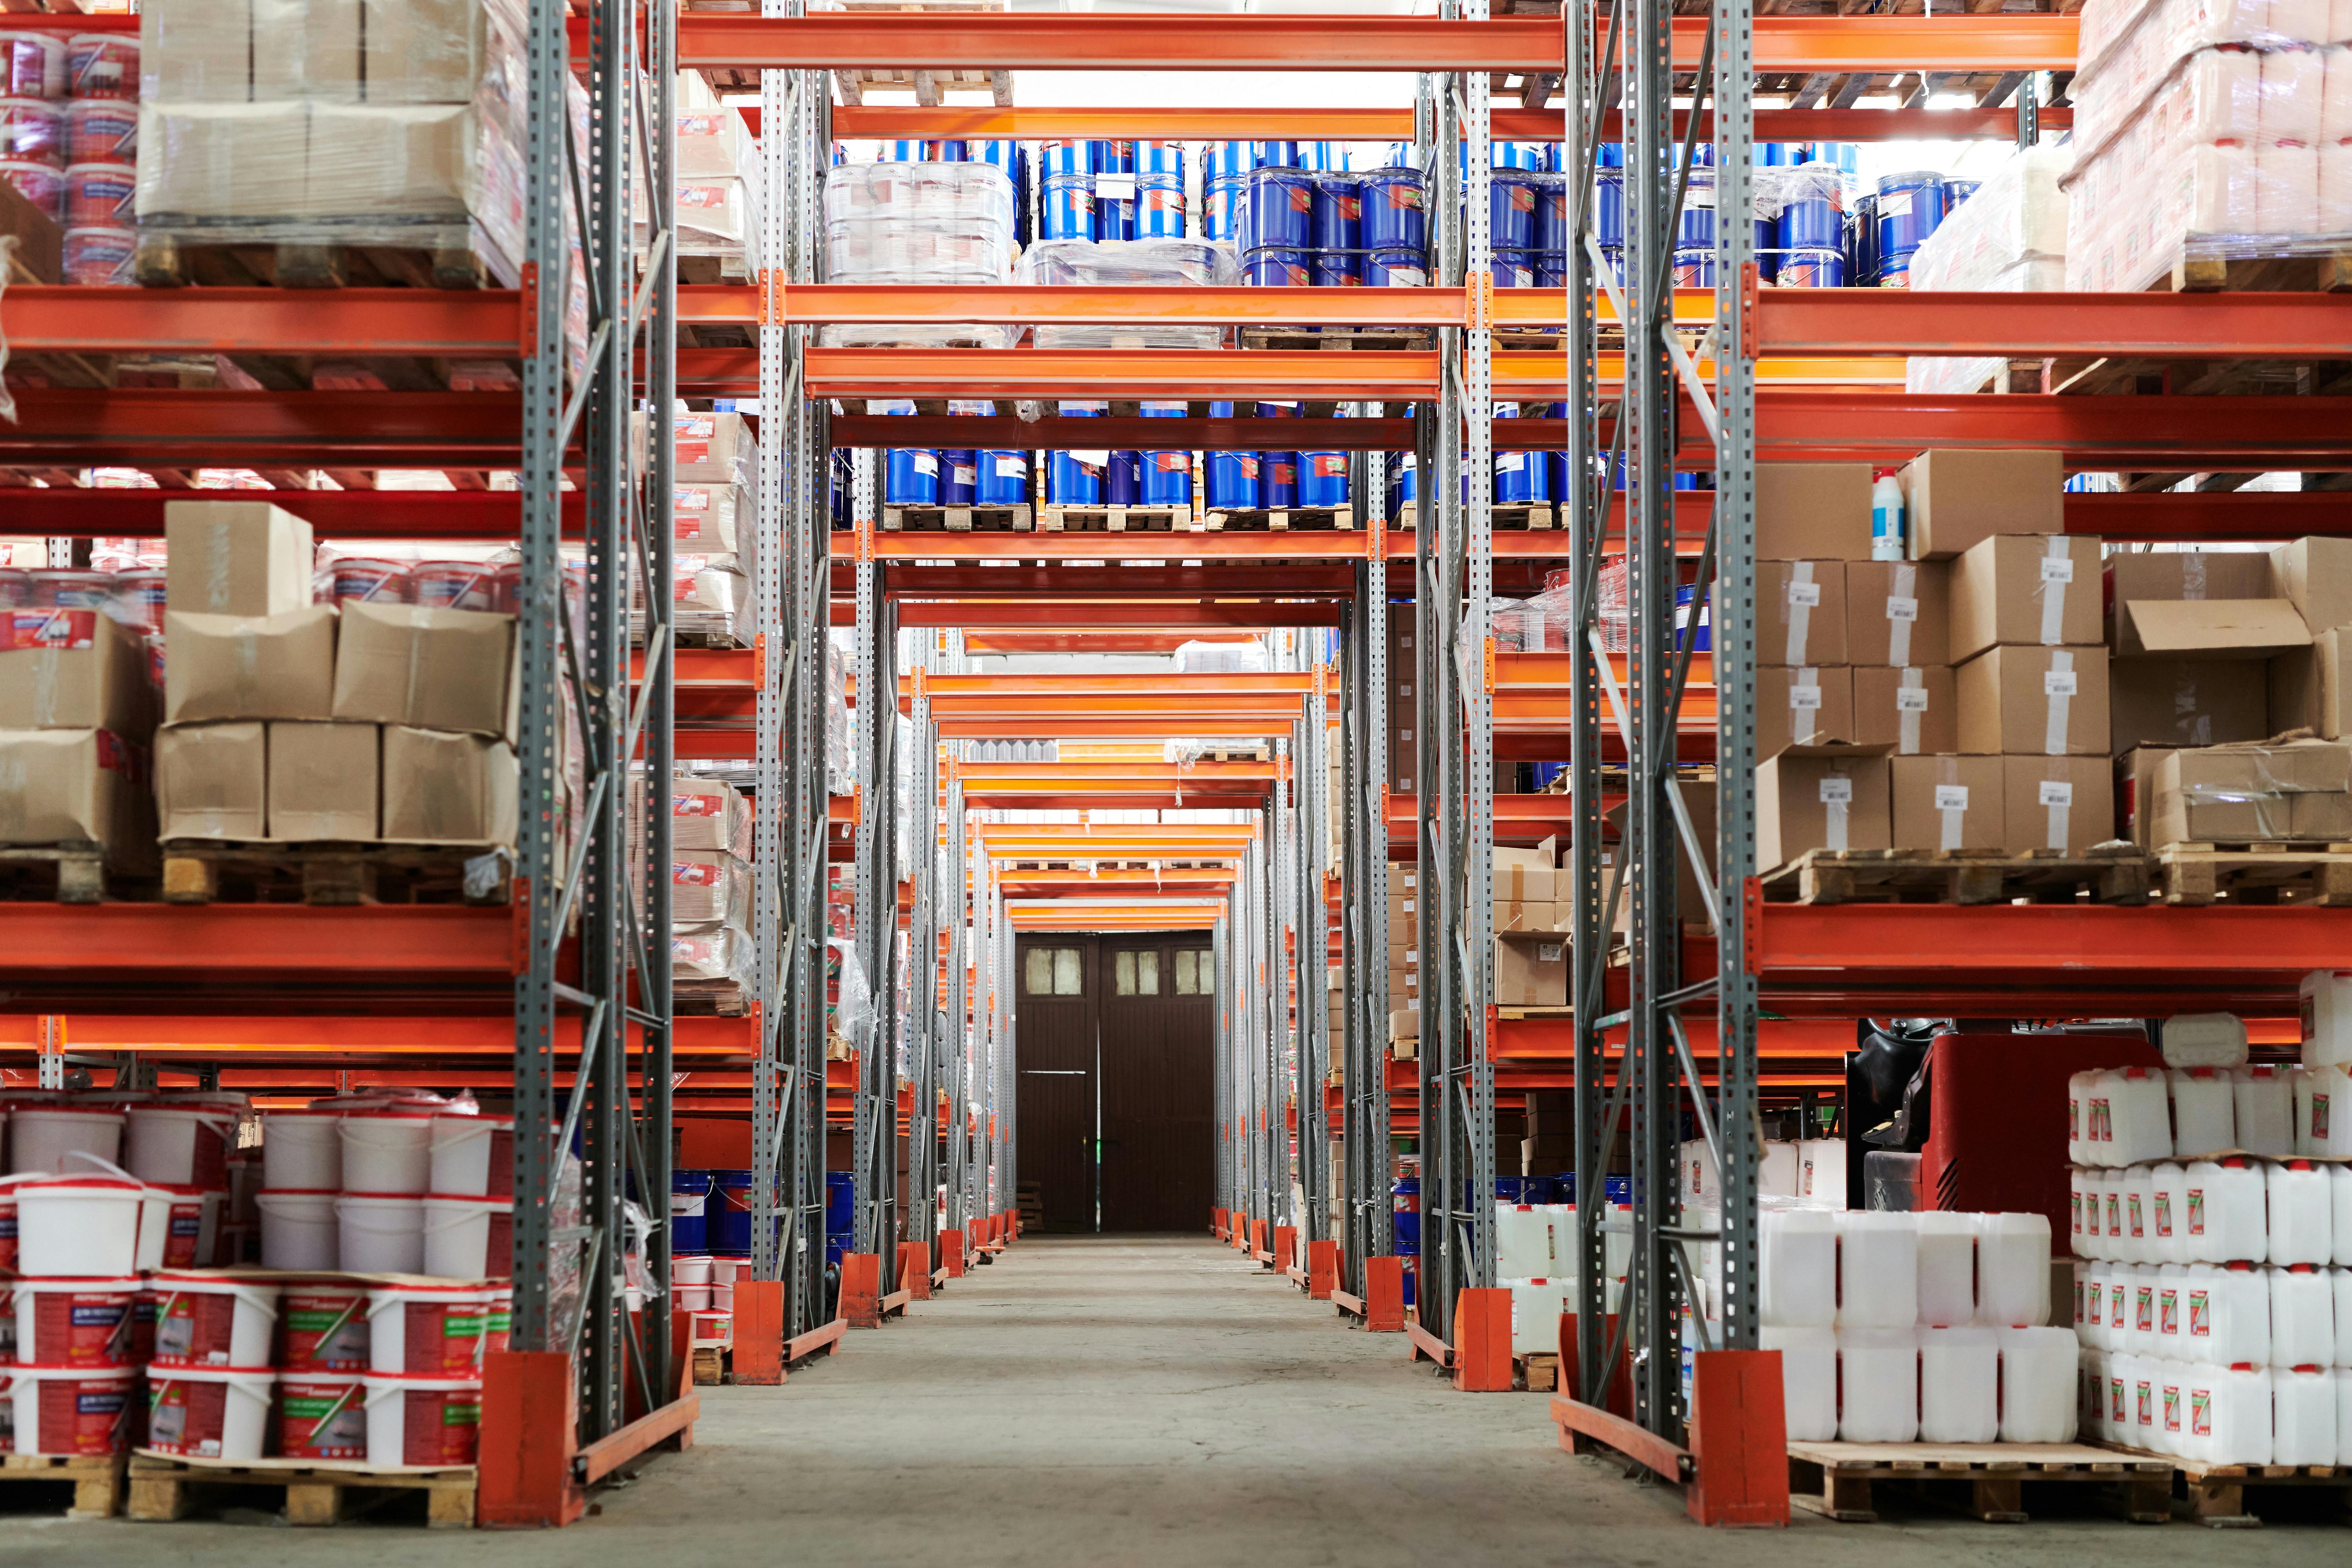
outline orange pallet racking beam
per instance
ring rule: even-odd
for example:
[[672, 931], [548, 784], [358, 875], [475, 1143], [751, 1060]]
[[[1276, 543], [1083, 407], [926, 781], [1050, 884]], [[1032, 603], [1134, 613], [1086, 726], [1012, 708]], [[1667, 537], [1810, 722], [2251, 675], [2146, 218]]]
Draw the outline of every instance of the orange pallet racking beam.
[[181, 289], [19, 284], [0, 294], [0, 330], [14, 353], [123, 352], [219, 353], [257, 353], [377, 356], [410, 355], [511, 360], [523, 353], [526, 331], [522, 297], [518, 291], [377, 288], [327, 289], [226, 287]]
[[1764, 289], [1750, 279], [1742, 301], [1753, 322], [1748, 351], [1754, 357], [1900, 353], [2027, 357], [2089, 353], [2134, 358], [2336, 359], [2352, 357], [2352, 297], [2323, 293], [1912, 293], [1903, 290]]
[[[870, 105], [841, 105], [833, 110], [834, 134], [845, 139], [1097, 139], [1139, 135], [1209, 141], [1258, 139], [1405, 140], [1413, 135], [1412, 114], [1404, 109], [1293, 109], [1273, 106], [1088, 108]], [[1958, 140], [2013, 141], [2017, 116], [2012, 109], [1759, 109], [1754, 113], [1753, 136], [1758, 142]], [[1490, 111], [1490, 135], [1496, 141], [1560, 140], [1563, 110], [1496, 105]], [[2072, 110], [2068, 106], [2038, 109], [2042, 130], [2054, 135], [2072, 128]], [[1622, 141], [1622, 116], [1605, 117], [1601, 140]], [[1675, 135], [1687, 128], [1688, 110], [1675, 110]], [[757, 110], [741, 110], [755, 137], [760, 128]], [[1712, 115], [1701, 114], [1700, 139], [1712, 133]]]

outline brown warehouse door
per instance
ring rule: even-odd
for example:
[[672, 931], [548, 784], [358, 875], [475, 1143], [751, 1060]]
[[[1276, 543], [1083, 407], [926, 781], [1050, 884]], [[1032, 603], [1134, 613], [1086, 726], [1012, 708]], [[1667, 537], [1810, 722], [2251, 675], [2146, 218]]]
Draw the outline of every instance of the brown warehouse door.
[[1213, 1203], [1213, 960], [1204, 933], [1085, 935], [1058, 933], [1020, 938], [1016, 951], [1019, 1166], [1024, 1180], [1039, 1183], [1045, 1227], [1053, 1231], [1190, 1231], [1206, 1223]]

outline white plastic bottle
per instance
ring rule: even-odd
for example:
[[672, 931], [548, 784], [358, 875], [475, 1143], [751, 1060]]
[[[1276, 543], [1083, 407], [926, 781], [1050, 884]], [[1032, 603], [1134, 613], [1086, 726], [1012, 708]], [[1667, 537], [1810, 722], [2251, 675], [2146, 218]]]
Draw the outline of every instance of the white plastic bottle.
[[2078, 1351], [2073, 1339], [2064, 1329], [2045, 1326], [1998, 1330], [2000, 1362], [2000, 1439], [2008, 1442], [2072, 1442], [2078, 1431], [2078, 1408], [2075, 1378]]
[[1933, 1210], [1917, 1212], [1917, 1323], [1923, 1327], [1940, 1327], [1972, 1323], [1977, 1321], [1977, 1215]]
[[1997, 1440], [2000, 1426], [1998, 1332], [1989, 1327], [1923, 1327], [1919, 1331], [1920, 1377], [1918, 1439], [1927, 1442], [1984, 1443]]
[[2147, 1256], [2158, 1262], [2186, 1262], [2188, 1258], [2185, 1215], [2187, 1187], [2186, 1168], [2178, 1162], [2165, 1161], [2150, 1167], [2150, 1209], [2147, 1218]]
[[2271, 1352], [2268, 1360], [2273, 1367], [2324, 1366], [2332, 1365], [2337, 1355], [2334, 1288], [2327, 1270], [2308, 1265], [2267, 1269], [2271, 1298]]
[[1872, 560], [1899, 562], [1906, 559], [1906, 529], [1904, 495], [1895, 469], [1875, 469], [1872, 490]]
[[2218, 1068], [2174, 1068], [2168, 1074], [2173, 1114], [2173, 1153], [2182, 1159], [2226, 1152], [2237, 1147], [2234, 1127], [2235, 1092], [2231, 1069]]
[[2335, 1465], [2338, 1446], [2336, 1424], [2337, 1373], [2326, 1366], [2273, 1367], [2273, 1448], [2269, 1463], [2276, 1465]]
[[2187, 1251], [2190, 1260], [2218, 1263], [2239, 1261], [2260, 1263], [2268, 1259], [2266, 1179], [2262, 1166], [2244, 1158], [2233, 1157], [2218, 1162], [2195, 1161], [2187, 1167]]
[[1976, 1321], [1995, 1328], [2042, 1326], [2050, 1322], [2050, 1280], [2051, 1238], [2048, 1216], [2042, 1214], [1985, 1214], [1975, 1216], [1978, 1272]]
[[1825, 1326], [1780, 1327], [1767, 1324], [1759, 1330], [1759, 1348], [1780, 1351], [1787, 1435], [1791, 1441], [1826, 1441], [1835, 1439], [1838, 1425], [1838, 1352], [1836, 1331]]
[[2233, 1119], [2236, 1148], [2250, 1154], [2285, 1159], [2295, 1153], [2295, 1110], [2292, 1080], [2275, 1066], [2261, 1065], [2237, 1068], [2231, 1073], [2235, 1113]]
[[2274, 1265], [2326, 1264], [2334, 1259], [2333, 1184], [2327, 1169], [2301, 1158], [2270, 1164], [2265, 1171], [2266, 1184], [2268, 1261]]

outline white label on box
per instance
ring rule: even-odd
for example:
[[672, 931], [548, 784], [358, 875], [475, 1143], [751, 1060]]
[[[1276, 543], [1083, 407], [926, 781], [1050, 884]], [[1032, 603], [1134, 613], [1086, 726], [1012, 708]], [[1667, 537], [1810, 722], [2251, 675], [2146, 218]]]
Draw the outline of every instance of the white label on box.
[[1819, 710], [1822, 705], [1822, 688], [1818, 685], [1794, 685], [1790, 689], [1790, 705], [1792, 710]]
[[1934, 797], [1936, 808], [1939, 811], [1964, 811], [1969, 808], [1969, 788], [1964, 785], [1939, 785], [1935, 786]]
[[2078, 677], [2075, 671], [2053, 669], [2044, 672], [2042, 682], [2045, 695], [2055, 697], [2071, 697], [2077, 694]]
[[2042, 781], [2038, 786], [2038, 804], [2046, 806], [2072, 806], [2073, 787], [2070, 782]]
[[1822, 803], [1831, 805], [1850, 804], [1853, 798], [1853, 780], [1846, 776], [1832, 776], [1822, 779], [1819, 787], [1819, 797]]
[[1094, 176], [1094, 194], [1098, 200], [1113, 200], [1132, 199], [1136, 191], [1135, 176], [1130, 173], [1102, 173]]
[[1788, 601], [1791, 605], [1816, 607], [1822, 603], [1821, 584], [1815, 582], [1792, 580], [1787, 585]]
[[1565, 954], [1565, 943], [1538, 942], [1536, 946], [1538, 962], [1547, 963], [1560, 962]]
[[1925, 686], [1906, 686], [1896, 689], [1895, 694], [1896, 710], [1900, 712], [1925, 712], [1928, 707], [1928, 693]]
[[2053, 554], [2044, 557], [2039, 562], [2041, 581], [2050, 583], [2071, 584], [2074, 580], [2074, 563], [2070, 557]]
[[1915, 597], [1889, 596], [1885, 602], [1885, 616], [1890, 621], [1916, 622], [1918, 613], [1918, 600]]
[[1498, 472], [1517, 472], [1525, 468], [1528, 454], [1522, 452], [1507, 452], [1497, 455], [1495, 460], [1496, 468]]

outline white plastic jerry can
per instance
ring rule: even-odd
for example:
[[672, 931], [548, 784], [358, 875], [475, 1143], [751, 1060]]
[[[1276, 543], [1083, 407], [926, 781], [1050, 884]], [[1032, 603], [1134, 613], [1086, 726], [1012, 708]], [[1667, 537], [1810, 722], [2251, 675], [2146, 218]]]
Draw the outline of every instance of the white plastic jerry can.
[[2340, 1444], [2337, 1430], [2338, 1373], [2325, 1365], [2300, 1365], [2293, 1368], [2272, 1368], [2273, 1452], [2268, 1463], [2278, 1465], [2334, 1465]]
[[2051, 1234], [2046, 1214], [1982, 1214], [1975, 1216], [1978, 1272], [1978, 1322], [1998, 1328], [2044, 1326], [2050, 1321]]
[[1916, 1440], [1918, 1426], [1918, 1331], [1915, 1328], [1842, 1328], [1837, 1331], [1839, 1352], [1839, 1438], [1845, 1441], [1908, 1443]]
[[2337, 1356], [2334, 1284], [2326, 1269], [2305, 1264], [2268, 1269], [2271, 1301], [2271, 1363], [2273, 1367], [2331, 1366]]
[[2160, 1452], [2177, 1456], [2185, 1452], [2187, 1423], [2186, 1397], [2191, 1380], [2188, 1364], [2169, 1358], [2158, 1358], [2155, 1363], [2157, 1385], [2157, 1431]]
[[2005, 1442], [2068, 1442], [2076, 1438], [2079, 1415], [2074, 1377], [2079, 1350], [2073, 1337], [2063, 1328], [2044, 1326], [1998, 1330], [2000, 1362], [1999, 1437]]
[[1839, 1327], [1908, 1328], [1917, 1324], [1917, 1230], [1915, 1215], [1871, 1211], [1843, 1211], [1837, 1215], [1839, 1254]]
[[2111, 1091], [2114, 1163], [2134, 1164], [2168, 1157], [2174, 1152], [2168, 1075], [2162, 1068], [2132, 1067], [2121, 1069]]
[[2151, 1263], [2160, 1261], [2152, 1249], [2153, 1187], [2151, 1166], [2135, 1163], [2124, 1172], [2123, 1200], [2124, 1232], [2121, 1256], [2134, 1263]]
[[1998, 1331], [1988, 1327], [1961, 1326], [1921, 1328], [1919, 1331], [1920, 1374], [1919, 1439], [1927, 1442], [1983, 1443], [1995, 1441], [2000, 1434], [1999, 1344]]
[[1978, 1267], [1976, 1215], [1932, 1209], [1916, 1213], [1917, 1238], [1917, 1322], [1923, 1327], [1951, 1326], [1976, 1322]]
[[2087, 1162], [2099, 1166], [2111, 1166], [2126, 1163], [2116, 1153], [2115, 1127], [2115, 1101], [2121, 1081], [2121, 1069], [2105, 1068], [2087, 1074], [2084, 1089], [2084, 1155]]
[[2147, 1216], [2147, 1251], [2150, 1260], [2162, 1263], [2189, 1261], [2185, 1231], [2186, 1167], [2177, 1162], [2168, 1161], [2150, 1166], [2150, 1205]]
[[2259, 1263], [2267, 1260], [2267, 1194], [2264, 1172], [2259, 1164], [2240, 1156], [2217, 1162], [2195, 1161], [2186, 1168], [2187, 1250], [2189, 1260], [2217, 1263], [2242, 1261]]
[[2098, 1256], [2086, 1240], [2084, 1218], [2086, 1179], [2087, 1172], [2078, 1163], [2069, 1166], [2069, 1248], [2071, 1255], [2078, 1258], [2091, 1258]]
[[2207, 1290], [2203, 1334], [2199, 1333], [2198, 1279], [2190, 1282], [2190, 1338], [2192, 1348], [2202, 1338], [2206, 1348], [2200, 1358], [2223, 1366], [2243, 1363], [2267, 1366], [2271, 1361], [2271, 1287], [2263, 1268], [2242, 1263], [2215, 1268], [2201, 1280]]
[[1826, 1441], [1834, 1439], [1838, 1430], [1838, 1343], [1835, 1330], [1826, 1326], [1766, 1326], [1759, 1330], [1759, 1348], [1780, 1352], [1787, 1436], [1793, 1441]]
[[2168, 1074], [2173, 1129], [2173, 1154], [2181, 1159], [2226, 1152], [2237, 1147], [2234, 1127], [2235, 1096], [2231, 1070], [2221, 1068], [2173, 1068]]
[[2091, 1085], [2096, 1075], [2090, 1070], [2070, 1075], [2067, 1087], [2067, 1125], [2068, 1158], [2070, 1164], [2079, 1166], [2091, 1163], [2092, 1157], [2085, 1133], [2084, 1119], [2088, 1109]]
[[2088, 1344], [2079, 1347], [2077, 1363], [2078, 1384], [2077, 1391], [2079, 1431], [2088, 1439], [2108, 1438], [2106, 1377], [2107, 1352]]
[[2329, 1178], [2331, 1225], [2331, 1258], [2340, 1265], [2352, 1265], [2352, 1166], [2331, 1165], [2325, 1167]]
[[1760, 1311], [1764, 1324], [1783, 1327], [1832, 1327], [1837, 1320], [1836, 1277], [1838, 1248], [1836, 1215], [1830, 1211], [1766, 1208], [1759, 1215], [1759, 1242]]
[[2271, 1164], [2265, 1171], [2266, 1184], [2268, 1262], [2274, 1265], [2326, 1264], [2334, 1259], [2333, 1183], [2327, 1168], [2301, 1158]]
[[2167, 1359], [2189, 1359], [2187, 1327], [2188, 1265], [2165, 1264], [2156, 1266], [2158, 1275], [2156, 1308], [2156, 1354]]
[[2292, 1080], [2283, 1069], [2268, 1065], [2235, 1068], [2231, 1073], [2235, 1108], [2234, 1125], [2236, 1148], [2248, 1153], [2275, 1158], [2288, 1158], [2295, 1152], [2295, 1107]]
[[2338, 1064], [2304, 1068], [2295, 1072], [2296, 1154], [2330, 1157], [2352, 1155], [2352, 1071]]

